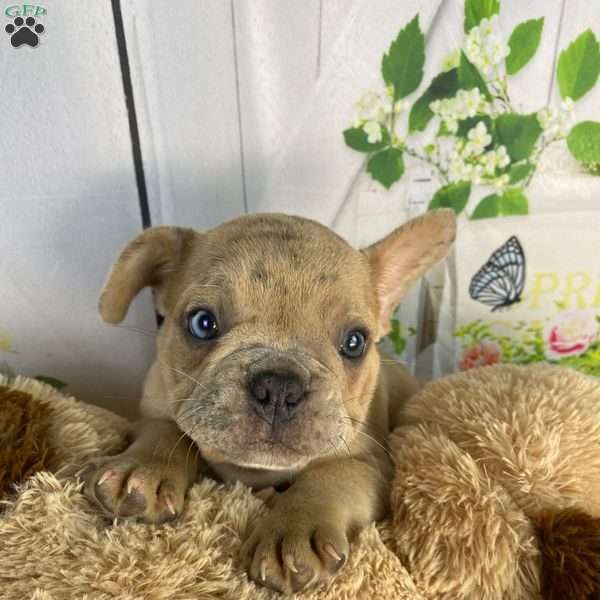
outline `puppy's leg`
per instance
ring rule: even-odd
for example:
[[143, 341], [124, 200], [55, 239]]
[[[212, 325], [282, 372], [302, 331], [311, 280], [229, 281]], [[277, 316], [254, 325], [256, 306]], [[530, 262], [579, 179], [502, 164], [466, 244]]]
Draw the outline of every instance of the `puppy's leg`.
[[137, 518], [149, 523], [159, 523], [173, 519], [182, 511], [186, 491], [196, 478], [199, 458], [195, 444], [171, 421], [158, 419], [141, 420], [137, 425], [133, 442], [124, 452], [118, 455], [97, 460], [86, 474], [84, 491], [87, 497], [97, 504], [110, 516]]
[[241, 555], [251, 578], [258, 583], [285, 593], [292, 593], [331, 578], [345, 563], [349, 550], [349, 542], [356, 533], [370, 523], [383, 517], [387, 509], [389, 490], [389, 465], [371, 456], [339, 459], [321, 463], [303, 472], [289, 489], [273, 498], [269, 504], [272, 510], [254, 529], [242, 548]]

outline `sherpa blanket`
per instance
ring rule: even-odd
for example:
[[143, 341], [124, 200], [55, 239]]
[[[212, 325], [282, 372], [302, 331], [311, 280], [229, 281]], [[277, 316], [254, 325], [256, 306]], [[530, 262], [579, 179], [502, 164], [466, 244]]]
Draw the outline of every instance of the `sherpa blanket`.
[[[298, 595], [310, 599], [464, 600], [557, 598], [582, 600], [600, 592], [600, 382], [569, 370], [547, 367], [496, 366], [467, 372], [429, 384], [408, 403], [405, 425], [392, 434], [391, 445], [397, 465], [392, 494], [391, 519], [367, 528], [353, 544], [349, 560], [332, 584]], [[173, 524], [154, 526], [125, 521], [108, 522], [84, 499], [76, 473], [91, 457], [120, 451], [129, 425], [118, 416], [67, 397], [47, 385], [21, 377], [13, 381], [0, 380], [0, 519], [0, 598], [4, 600], [121, 599], [125, 600], [266, 599], [279, 596], [248, 581], [237, 558], [242, 538], [266, 507], [241, 484], [225, 486], [206, 478], [192, 487], [184, 514]]]

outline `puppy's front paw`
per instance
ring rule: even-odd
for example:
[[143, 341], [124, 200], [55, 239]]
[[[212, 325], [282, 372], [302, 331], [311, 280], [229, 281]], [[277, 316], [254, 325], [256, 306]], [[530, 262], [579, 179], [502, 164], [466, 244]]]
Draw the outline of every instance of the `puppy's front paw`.
[[165, 463], [125, 454], [102, 459], [90, 466], [84, 477], [85, 482], [84, 489], [85, 495], [102, 509], [108, 516], [133, 518], [156, 524], [175, 519], [180, 514], [183, 508], [186, 489], [185, 481], [174, 467]]
[[344, 564], [348, 555], [349, 545], [345, 529], [333, 522], [321, 519], [316, 515], [312, 518], [307, 514], [295, 515], [276, 508], [259, 522], [241, 549], [241, 556], [250, 577], [257, 583], [284, 593], [294, 593], [330, 579], [339, 571]]

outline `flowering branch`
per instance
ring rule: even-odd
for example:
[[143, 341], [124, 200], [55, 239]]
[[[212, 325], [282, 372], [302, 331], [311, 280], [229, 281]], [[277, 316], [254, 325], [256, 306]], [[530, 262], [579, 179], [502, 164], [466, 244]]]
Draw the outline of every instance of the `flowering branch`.
[[[465, 0], [465, 37], [461, 49], [450, 54], [444, 61], [444, 69], [412, 105], [405, 98], [417, 89], [422, 79], [425, 56], [424, 41], [417, 16], [401, 31], [382, 60], [382, 73], [386, 86], [382, 92], [370, 91], [357, 102], [353, 126], [344, 132], [346, 144], [355, 150], [368, 154], [367, 171], [388, 189], [403, 176], [405, 170], [403, 158], [405, 154], [434, 167], [442, 186], [431, 200], [430, 207], [449, 206], [459, 213], [464, 210], [473, 186], [491, 187], [493, 191], [476, 206], [470, 217], [474, 219], [510, 214], [528, 214], [528, 203], [524, 190], [530, 183], [543, 153], [550, 144], [566, 139], [571, 153], [581, 162], [592, 168], [600, 167], [600, 123], [574, 124], [574, 102], [593, 87], [600, 73], [600, 50], [594, 34], [589, 30], [580, 35], [560, 56], [557, 73], [563, 103], [558, 106], [547, 106], [532, 114], [520, 114], [511, 103], [507, 78], [522, 69], [535, 54], [541, 38], [543, 19], [526, 21], [517, 26], [506, 44], [501, 34], [498, 20], [499, 2], [482, 3], [477, 0]], [[437, 129], [428, 144], [409, 143], [411, 134], [426, 130], [430, 123], [437, 124]], [[403, 115], [407, 115], [408, 127], [400, 128]]]

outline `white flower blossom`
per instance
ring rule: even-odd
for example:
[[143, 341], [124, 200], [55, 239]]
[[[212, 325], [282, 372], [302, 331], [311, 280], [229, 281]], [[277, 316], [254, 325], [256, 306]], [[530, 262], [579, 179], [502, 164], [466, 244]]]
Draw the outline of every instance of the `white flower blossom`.
[[471, 176], [471, 180], [474, 185], [479, 185], [482, 183], [482, 179], [484, 174], [484, 169], [482, 165], [478, 164], [477, 164], [473, 166], [473, 168]]
[[467, 137], [469, 141], [466, 146], [470, 148], [469, 154], [478, 155], [482, 153], [485, 148], [491, 143], [491, 136], [487, 131], [486, 125], [483, 121], [479, 121], [476, 126], [469, 130]]
[[387, 95], [381, 99], [380, 108], [379, 106], [380, 116], [386, 117], [391, 114], [394, 109], [393, 99]]
[[566, 136], [575, 122], [574, 105], [571, 98], [566, 98], [559, 107], [552, 105], [547, 106], [538, 111], [537, 115], [538, 121], [548, 139], [554, 139]]
[[364, 131], [367, 135], [367, 140], [370, 144], [374, 144], [379, 142], [383, 139], [383, 135], [380, 123], [376, 121], [367, 121], [362, 127]]
[[481, 162], [487, 175], [494, 175], [496, 168], [504, 168], [511, 162], [505, 146], [500, 146], [495, 150], [491, 150], [482, 155]]
[[440, 114], [441, 110], [441, 100], [436, 100], [432, 102], [431, 102], [429, 106], [430, 110], [435, 114]]
[[447, 119], [445, 122], [446, 127], [449, 133], [455, 134], [458, 130], [458, 121], [455, 119]]
[[493, 185], [500, 189], [504, 188], [509, 182], [508, 174], [497, 176], [497, 168], [503, 169], [511, 163], [505, 146], [500, 146], [486, 152], [485, 149], [492, 141], [491, 135], [488, 131], [484, 122], [480, 121], [477, 125], [469, 130], [466, 140], [462, 138], [453, 138], [447, 142], [447, 152], [442, 156], [440, 142], [440, 155], [437, 159], [438, 163], [446, 170], [449, 181], [468, 181], [475, 185]]
[[390, 97], [389, 93], [379, 94], [374, 91], [370, 90], [356, 103], [356, 113], [354, 121], [356, 127], [366, 122], [375, 121], [384, 123], [387, 117], [391, 112], [393, 108], [393, 103]]
[[464, 100], [463, 100], [466, 111], [467, 117], [474, 117], [477, 113], [483, 109], [485, 105], [485, 101], [479, 89], [480, 88], [475, 88], [464, 94]]
[[561, 110], [566, 113], [573, 113], [574, 111], [574, 103], [571, 97], [567, 97], [561, 104]]
[[393, 88], [389, 86], [380, 93], [370, 90], [355, 104], [356, 112], [353, 122], [354, 127], [360, 127], [368, 122], [375, 121], [383, 125], [388, 123], [390, 117], [393, 113], [397, 115], [410, 109], [410, 102], [403, 100], [394, 101], [393, 92]]
[[466, 55], [470, 62], [489, 80], [494, 80], [501, 76], [504, 65], [504, 60], [508, 55], [510, 50], [508, 46], [501, 37], [499, 28], [497, 15], [494, 15], [488, 19], [484, 18], [477, 27], [472, 28], [466, 37], [463, 48]]
[[482, 167], [484, 175], [490, 177], [495, 174], [496, 166], [496, 152], [493, 150], [485, 153], [480, 157], [479, 162]]
[[460, 58], [460, 50], [456, 49], [450, 53], [445, 56], [442, 61], [441, 70], [442, 72], [446, 72], [450, 70], [459, 66]]
[[487, 107], [485, 99], [478, 88], [474, 88], [470, 90], [459, 90], [456, 96], [452, 98], [446, 98], [431, 102], [429, 106], [432, 112], [437, 115], [450, 133], [455, 133], [458, 129], [458, 121], [475, 116], [479, 113], [487, 113]]
[[496, 155], [496, 163], [498, 167], [503, 168], [507, 166], [510, 162], [510, 158], [508, 154], [507, 150], [505, 146], [501, 145], [497, 149], [495, 153]]
[[479, 27], [479, 31], [482, 37], [486, 38], [493, 34], [498, 26], [498, 16], [499, 15], [495, 14], [488, 18], [483, 18], [480, 22]]

